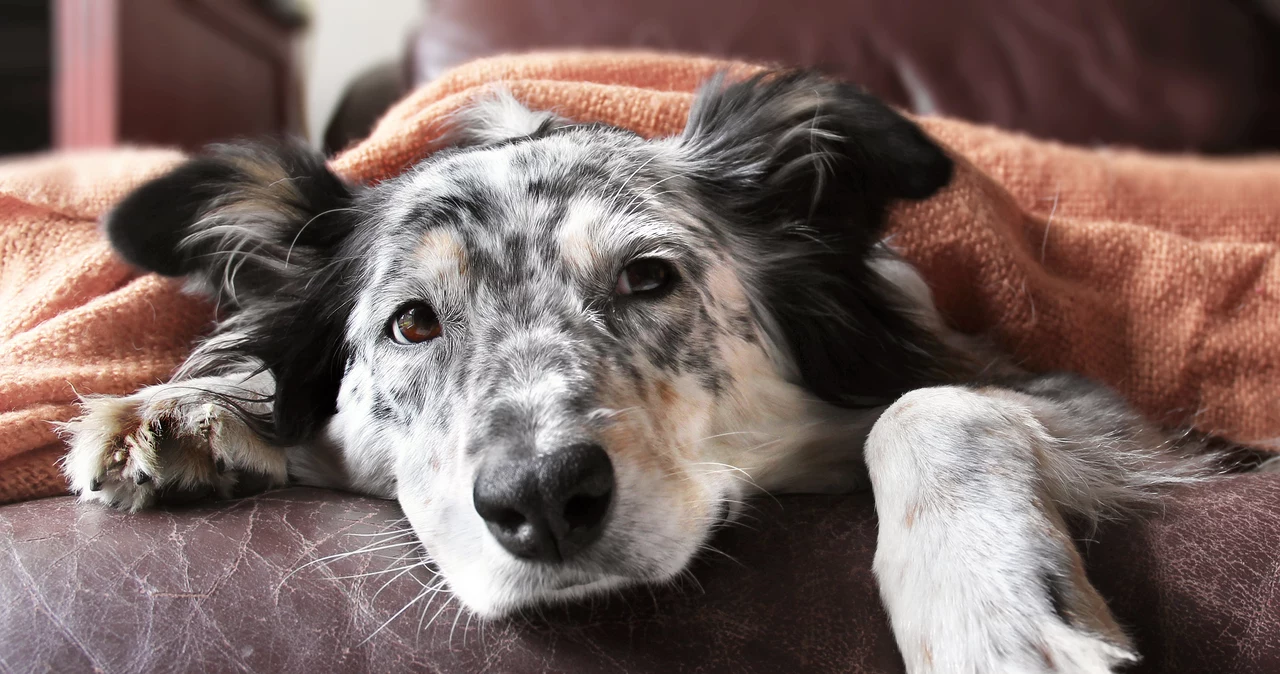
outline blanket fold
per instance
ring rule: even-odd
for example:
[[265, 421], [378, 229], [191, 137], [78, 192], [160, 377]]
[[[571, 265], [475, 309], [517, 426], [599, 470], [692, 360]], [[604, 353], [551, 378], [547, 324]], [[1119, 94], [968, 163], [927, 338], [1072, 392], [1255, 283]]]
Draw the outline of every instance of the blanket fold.
[[[1187, 425], [1243, 443], [1280, 452], [1280, 158], [1207, 159], [1068, 147], [954, 120], [929, 118], [918, 121], [958, 159], [955, 180], [943, 193], [925, 202], [897, 206], [891, 216], [891, 243], [923, 271], [947, 320], [964, 332], [987, 332], [1028, 368], [1073, 370], [1109, 383], [1151, 417], [1173, 425]], [[54, 464], [62, 449], [51, 422], [71, 418], [77, 394], [128, 392], [168, 377], [213, 317], [210, 305], [180, 294], [178, 284], [149, 275], [139, 276], [113, 256], [96, 228], [97, 218], [132, 187], [173, 165], [180, 155], [161, 151], [124, 150], [91, 154], [53, 156], [0, 166], [0, 503], [65, 491]], [[552, 109], [570, 118], [616, 124], [650, 137], [680, 132], [697, 86], [717, 70], [741, 78], [760, 66], [689, 56], [599, 52], [525, 55], [487, 59], [459, 68], [413, 93], [387, 113], [368, 139], [334, 159], [332, 167], [350, 181], [374, 182], [392, 177], [436, 149], [452, 112], [499, 82], [532, 108]]]

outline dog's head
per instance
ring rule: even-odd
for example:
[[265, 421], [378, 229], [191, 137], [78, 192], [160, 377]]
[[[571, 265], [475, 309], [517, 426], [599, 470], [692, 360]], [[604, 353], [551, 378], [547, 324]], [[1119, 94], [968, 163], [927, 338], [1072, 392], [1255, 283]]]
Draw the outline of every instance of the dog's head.
[[316, 156], [289, 146], [222, 147], [141, 188], [114, 212], [106, 227], [116, 247], [132, 262], [165, 274], [186, 276], [228, 309], [217, 334], [193, 362], [207, 372], [240, 360], [265, 363], [278, 380], [273, 415], [263, 430], [279, 443], [336, 443], [351, 487], [396, 496], [453, 590], [473, 609], [488, 614], [637, 581], [663, 581], [680, 573], [714, 528], [751, 489], [816, 490], [846, 488], [857, 477], [859, 430], [835, 410], [874, 408], [946, 374], [941, 346], [908, 316], [875, 262], [886, 206], [894, 200], [927, 198], [950, 179], [951, 162], [916, 126], [858, 89], [806, 74], [774, 73], [731, 85], [715, 79], [701, 90], [682, 135], [650, 141], [625, 130], [528, 111], [509, 96], [495, 96], [459, 116], [454, 144], [395, 179], [364, 189], [345, 185]]

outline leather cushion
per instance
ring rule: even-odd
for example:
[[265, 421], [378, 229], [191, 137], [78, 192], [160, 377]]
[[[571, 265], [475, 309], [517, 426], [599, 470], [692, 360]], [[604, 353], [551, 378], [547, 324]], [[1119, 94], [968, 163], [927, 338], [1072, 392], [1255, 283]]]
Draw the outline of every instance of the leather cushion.
[[[502, 672], [842, 671], [899, 672], [902, 668], [870, 571], [877, 526], [871, 496], [760, 498], [752, 519], [726, 530], [713, 541], [718, 551], [695, 564], [692, 575], [666, 588], [638, 589], [586, 605], [537, 612], [510, 620], [482, 621], [461, 612], [441, 594], [392, 616], [431, 583], [430, 573], [350, 577], [404, 565], [395, 559], [410, 547], [386, 548], [323, 564], [303, 565], [380, 539], [363, 535], [393, 528], [401, 514], [393, 503], [298, 487], [234, 502], [128, 515], [57, 498], [0, 507], [0, 666], [0, 671], [263, 671], [304, 673], [373, 671]], [[1181, 491], [1166, 509], [1141, 523], [1104, 526], [1083, 543], [1094, 582], [1135, 637], [1146, 660], [1134, 672], [1280, 672], [1280, 475], [1244, 475]]]

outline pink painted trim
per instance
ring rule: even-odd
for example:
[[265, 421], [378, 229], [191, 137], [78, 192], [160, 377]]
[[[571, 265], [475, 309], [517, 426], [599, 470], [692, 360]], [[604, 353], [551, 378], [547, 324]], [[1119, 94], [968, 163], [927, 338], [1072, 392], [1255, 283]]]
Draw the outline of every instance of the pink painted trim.
[[55, 72], [54, 103], [54, 146], [59, 149], [70, 149], [113, 146], [118, 142], [118, 113], [117, 90], [119, 55], [117, 40], [118, 0], [54, 0], [54, 50]]

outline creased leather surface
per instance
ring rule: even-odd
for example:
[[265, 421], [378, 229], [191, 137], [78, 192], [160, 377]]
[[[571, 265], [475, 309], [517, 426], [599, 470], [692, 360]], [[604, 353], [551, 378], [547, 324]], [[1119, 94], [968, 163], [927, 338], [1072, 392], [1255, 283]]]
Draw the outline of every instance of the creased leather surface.
[[[393, 527], [400, 514], [394, 504], [320, 490], [288, 489], [237, 502], [130, 516], [78, 504], [66, 497], [0, 507], [0, 671], [219, 672], [545, 672], [785, 672], [812, 671], [897, 672], [902, 670], [870, 573], [875, 537], [875, 513], [869, 495], [759, 500], [756, 521], [725, 531], [714, 544], [736, 561], [714, 554], [697, 564], [692, 578], [668, 589], [638, 590], [587, 606], [550, 610], [520, 619], [485, 623], [460, 613], [441, 596], [423, 610], [415, 604], [378, 631], [431, 577], [403, 575], [378, 592], [391, 575], [344, 578], [395, 566], [400, 547], [293, 570], [319, 557], [358, 548], [371, 540], [366, 534]], [[1275, 551], [1280, 540], [1280, 476], [1238, 476], [1216, 485], [1183, 491], [1163, 513], [1142, 524], [1104, 527], [1086, 545], [1093, 578], [1147, 656], [1135, 672], [1280, 672], [1280, 572]]]

